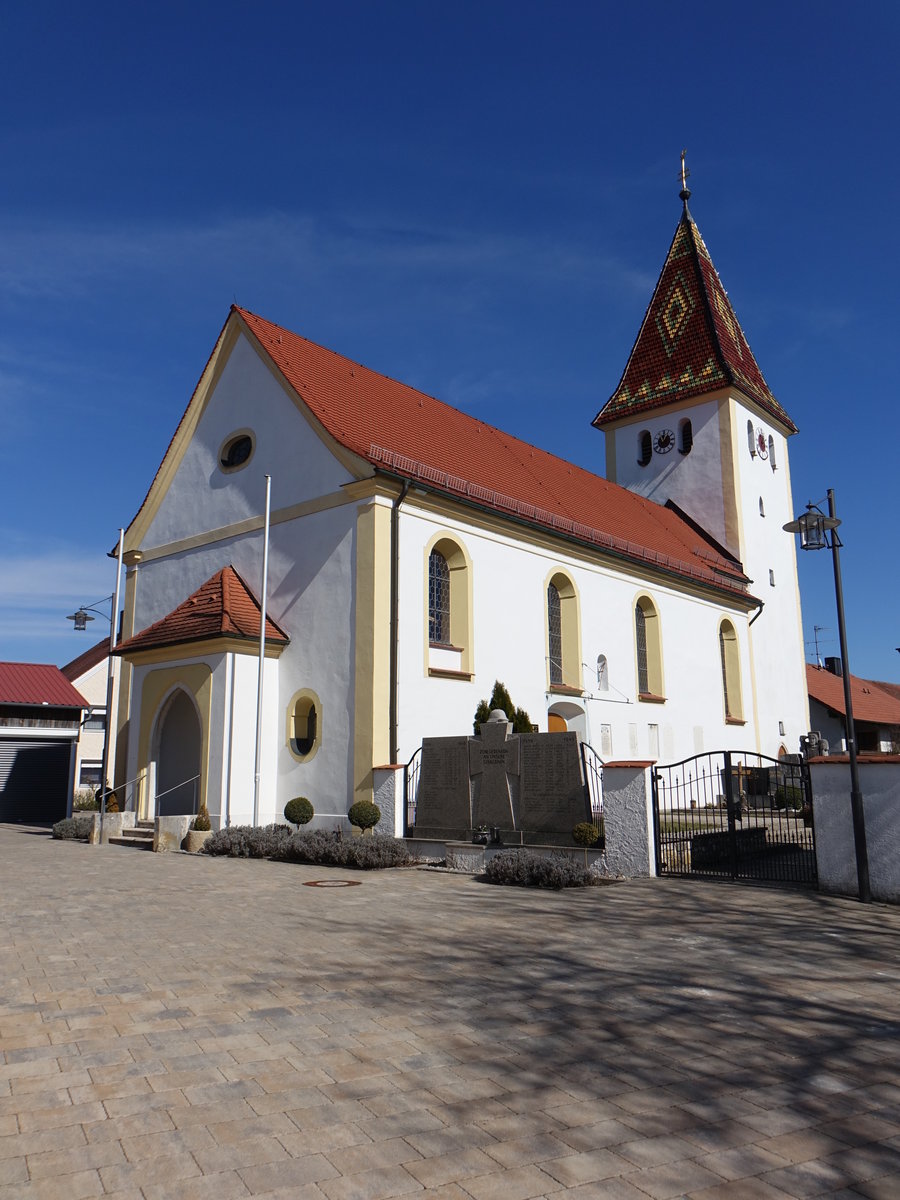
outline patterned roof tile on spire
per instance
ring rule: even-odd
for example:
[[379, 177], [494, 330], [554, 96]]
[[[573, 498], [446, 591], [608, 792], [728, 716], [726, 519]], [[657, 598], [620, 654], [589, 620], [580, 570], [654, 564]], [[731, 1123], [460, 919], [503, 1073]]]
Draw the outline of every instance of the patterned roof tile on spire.
[[798, 429], [771, 392], [754, 357], [698, 229], [686, 205], [620, 383], [592, 423], [599, 428], [612, 421], [730, 386], [737, 388], [791, 433]]
[[[116, 647], [114, 653], [121, 654], [197, 641], [223, 638], [259, 642], [261, 607], [240, 576], [231, 565], [215, 574], [181, 604], [166, 616]], [[279, 626], [267, 616], [266, 623], [266, 642], [284, 645], [290, 640]]]

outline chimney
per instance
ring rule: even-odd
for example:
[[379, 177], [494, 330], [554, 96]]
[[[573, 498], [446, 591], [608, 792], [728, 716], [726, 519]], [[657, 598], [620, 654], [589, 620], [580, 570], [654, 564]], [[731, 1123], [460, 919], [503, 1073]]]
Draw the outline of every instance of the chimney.
[[837, 656], [824, 658], [825, 669], [838, 677], [842, 677], [842, 662], [841, 658]]

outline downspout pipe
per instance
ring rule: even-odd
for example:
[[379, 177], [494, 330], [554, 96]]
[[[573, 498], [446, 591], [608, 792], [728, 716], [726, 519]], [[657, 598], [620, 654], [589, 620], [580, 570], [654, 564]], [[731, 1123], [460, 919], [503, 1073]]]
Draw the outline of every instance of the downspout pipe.
[[398, 734], [398, 643], [399, 621], [399, 510], [410, 488], [412, 481], [407, 479], [403, 483], [402, 487], [392, 506], [391, 517], [391, 572], [390, 585], [391, 589], [389, 711], [389, 738], [391, 763], [396, 763], [399, 757]]
[[765, 602], [759, 600], [759, 606], [758, 610], [749, 622], [748, 627], [752, 626], [762, 613], [765, 606]]

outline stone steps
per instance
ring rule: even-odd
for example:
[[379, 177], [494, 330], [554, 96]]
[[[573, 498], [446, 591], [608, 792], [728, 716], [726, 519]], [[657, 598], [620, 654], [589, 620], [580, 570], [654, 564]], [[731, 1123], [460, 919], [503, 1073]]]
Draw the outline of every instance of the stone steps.
[[127, 846], [135, 849], [152, 850], [154, 834], [154, 823], [150, 821], [138, 821], [134, 828], [123, 830], [121, 834], [109, 838], [109, 845]]

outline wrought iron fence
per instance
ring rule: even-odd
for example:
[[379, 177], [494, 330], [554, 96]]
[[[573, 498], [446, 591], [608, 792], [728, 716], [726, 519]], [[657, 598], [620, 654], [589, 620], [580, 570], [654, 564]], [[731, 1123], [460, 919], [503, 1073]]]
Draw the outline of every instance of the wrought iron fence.
[[581, 741], [580, 748], [585, 795], [594, 823], [599, 824], [602, 814], [603, 793], [602, 788], [602, 775], [603, 763], [600, 757], [590, 744]]
[[405, 806], [404, 811], [405, 817], [404, 836], [410, 836], [410, 830], [415, 826], [416, 818], [416, 805], [421, 767], [422, 748], [420, 746], [404, 766], [404, 794]]
[[658, 873], [796, 883], [815, 887], [817, 880], [809, 771], [805, 762], [770, 759], [750, 752], [723, 751], [698, 755], [678, 763], [655, 768], [652, 774], [654, 833]]

